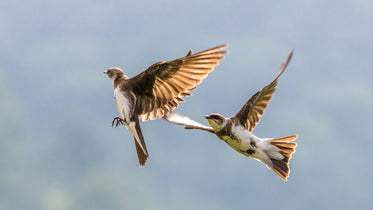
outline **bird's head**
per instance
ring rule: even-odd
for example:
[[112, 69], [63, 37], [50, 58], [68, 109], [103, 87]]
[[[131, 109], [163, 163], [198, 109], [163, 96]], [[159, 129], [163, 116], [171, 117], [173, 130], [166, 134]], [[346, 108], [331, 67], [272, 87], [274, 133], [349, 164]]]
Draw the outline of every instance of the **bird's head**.
[[117, 67], [114, 67], [110, 68], [103, 73], [105, 74], [114, 82], [116, 79], [124, 77], [127, 79], [127, 77], [126, 77], [121, 69]]
[[205, 117], [210, 125], [214, 130], [215, 131], [219, 131], [224, 127], [226, 123], [226, 119], [222, 115], [215, 113], [214, 114], [206, 115]]

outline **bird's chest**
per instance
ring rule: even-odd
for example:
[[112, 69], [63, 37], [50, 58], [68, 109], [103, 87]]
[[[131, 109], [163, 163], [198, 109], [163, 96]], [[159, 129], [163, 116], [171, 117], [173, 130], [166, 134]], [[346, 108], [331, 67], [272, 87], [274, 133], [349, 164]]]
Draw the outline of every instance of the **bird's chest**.
[[132, 103], [131, 102], [130, 97], [129, 97], [118, 88], [117, 87], [114, 91], [114, 98], [119, 112], [122, 118], [127, 121], [128, 120], [130, 119]]
[[232, 127], [230, 126], [226, 126], [218, 133], [217, 134], [221, 140], [225, 141], [226, 143], [234, 149], [238, 151], [239, 150], [241, 150], [242, 144], [242, 140], [238, 138], [237, 137], [232, 131]]
[[221, 136], [222, 141], [223, 140], [231, 147], [235, 150], [247, 156], [249, 156], [252, 154], [248, 154], [248, 151], [255, 150], [255, 148], [256, 148], [253, 140], [249, 134], [250, 133], [246, 130], [238, 129], [236, 127], [232, 127], [230, 134], [231, 135], [225, 135]]
[[224, 141], [231, 147], [237, 151], [240, 152], [245, 149], [245, 145], [243, 143], [242, 145], [242, 140], [235, 138], [234, 138], [231, 136], [221, 136], [220, 138]]

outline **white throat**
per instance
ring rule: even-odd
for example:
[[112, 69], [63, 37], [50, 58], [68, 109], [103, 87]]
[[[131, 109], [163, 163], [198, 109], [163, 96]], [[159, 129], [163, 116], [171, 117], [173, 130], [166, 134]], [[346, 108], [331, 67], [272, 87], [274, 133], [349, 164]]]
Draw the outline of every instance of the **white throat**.
[[115, 88], [114, 91], [114, 96], [117, 107], [121, 116], [124, 120], [128, 120], [130, 117], [130, 105], [129, 100], [126, 96], [122, 94], [119, 88]]

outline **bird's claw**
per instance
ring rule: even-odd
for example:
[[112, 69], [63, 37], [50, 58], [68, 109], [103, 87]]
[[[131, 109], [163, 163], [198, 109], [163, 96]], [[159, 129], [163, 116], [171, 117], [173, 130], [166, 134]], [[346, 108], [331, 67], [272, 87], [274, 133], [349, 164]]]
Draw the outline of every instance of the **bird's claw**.
[[119, 124], [123, 124], [122, 125], [124, 124], [124, 120], [123, 119], [119, 117], [115, 117], [112, 122], [112, 126], [113, 128], [115, 123], [115, 127], [119, 126]]

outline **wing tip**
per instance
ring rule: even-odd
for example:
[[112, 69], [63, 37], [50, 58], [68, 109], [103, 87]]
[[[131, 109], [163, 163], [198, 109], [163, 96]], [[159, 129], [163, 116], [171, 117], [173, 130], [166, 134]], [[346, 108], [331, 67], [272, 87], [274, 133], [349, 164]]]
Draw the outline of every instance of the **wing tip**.
[[281, 70], [278, 76], [280, 76], [282, 72], [286, 69], [292, 58], [294, 52], [294, 48], [289, 54], [287, 58], [283, 64], [282, 63]]

